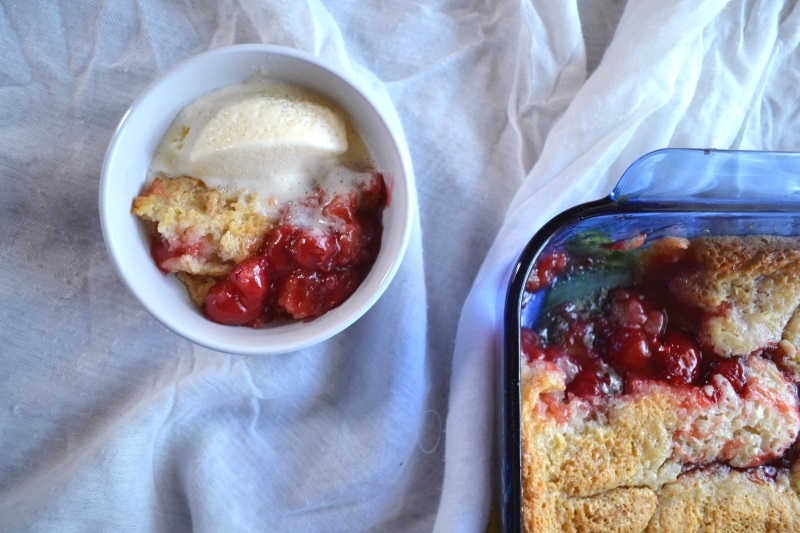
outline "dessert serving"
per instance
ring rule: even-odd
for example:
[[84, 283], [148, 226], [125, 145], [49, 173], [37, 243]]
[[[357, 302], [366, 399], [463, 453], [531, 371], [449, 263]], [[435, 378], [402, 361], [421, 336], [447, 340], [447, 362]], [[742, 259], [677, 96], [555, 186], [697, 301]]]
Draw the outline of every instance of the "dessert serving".
[[153, 260], [164, 273], [175, 273], [206, 317], [217, 323], [258, 328], [270, 322], [316, 318], [338, 306], [356, 290], [372, 266], [380, 248], [383, 211], [388, 201], [387, 185], [350, 118], [316, 93], [288, 84], [259, 79], [221, 87], [194, 100], [179, 113], [164, 136], [149, 169], [146, 188], [133, 202], [132, 212], [147, 225]]
[[315, 346], [348, 329], [380, 300], [398, 273], [410, 239], [415, 214], [416, 192], [410, 156], [395, 108], [381, 84], [367, 82], [309, 52], [268, 44], [242, 44], [213, 48], [190, 57], [155, 77], [125, 112], [108, 145], [100, 178], [99, 215], [106, 249], [123, 284], [153, 318], [180, 337], [205, 348], [233, 354], [255, 356], [283, 354]]
[[690, 238], [642, 233], [615, 242], [601, 232], [582, 232], [542, 250], [529, 273], [521, 306], [538, 306], [535, 320], [523, 325], [520, 334], [520, 366], [521, 523], [525, 531], [656, 531], [800, 531], [800, 458], [796, 445], [800, 429], [800, 407], [797, 385], [800, 380], [800, 237], [769, 235], [715, 235]]

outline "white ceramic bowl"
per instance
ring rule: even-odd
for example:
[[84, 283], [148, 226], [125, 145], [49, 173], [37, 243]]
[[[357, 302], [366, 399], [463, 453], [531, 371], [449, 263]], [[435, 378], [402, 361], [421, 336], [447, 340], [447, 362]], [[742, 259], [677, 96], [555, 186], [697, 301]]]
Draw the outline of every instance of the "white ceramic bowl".
[[[355, 81], [338, 69], [307, 53], [284, 47], [268, 45], [233, 45], [199, 54], [172, 68], [152, 83], [125, 114], [113, 136], [107, 152], [101, 178], [99, 201], [101, 224], [108, 251], [124, 283], [154, 317], [174, 332], [198, 344], [224, 352], [252, 355], [289, 352], [318, 343], [342, 331], [365, 313], [384, 292], [397, 270], [407, 247], [414, 209], [415, 191], [410, 161], [401, 136], [387, 119], [386, 110]], [[257, 75], [305, 87], [324, 95], [348, 113], [370, 148], [379, 168], [389, 174], [390, 202], [384, 213], [382, 245], [373, 268], [356, 292], [337, 308], [314, 320], [255, 329], [220, 325], [207, 320], [189, 298], [186, 289], [173, 275], [165, 276], [157, 268], [149, 253], [149, 240], [144, 225], [130, 213], [133, 199], [142, 192], [149, 164], [165, 131], [182, 108], [197, 97], [220, 86], [248, 80]]]

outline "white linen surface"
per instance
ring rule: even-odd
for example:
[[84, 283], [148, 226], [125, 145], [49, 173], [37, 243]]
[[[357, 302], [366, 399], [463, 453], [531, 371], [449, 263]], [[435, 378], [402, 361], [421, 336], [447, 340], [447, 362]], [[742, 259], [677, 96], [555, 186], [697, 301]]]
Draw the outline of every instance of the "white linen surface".
[[[800, 150], [800, 51], [800, 8], [795, 1], [524, 1], [221, 1], [190, 5], [185, 2], [0, 2], [0, 298], [0, 531], [482, 531], [491, 505], [495, 337], [501, 318], [496, 307], [517, 254], [542, 222], [566, 207], [607, 194], [626, 167], [641, 154], [666, 146]], [[104, 249], [97, 211], [98, 178], [109, 138], [130, 102], [157, 74], [197, 52], [245, 41], [275, 43], [310, 51], [346, 68], [392, 98], [409, 143], [419, 195], [419, 217], [405, 261], [395, 281], [375, 307], [351, 328], [320, 346], [284, 356], [242, 358], [200, 348], [162, 328], [124, 289]]]

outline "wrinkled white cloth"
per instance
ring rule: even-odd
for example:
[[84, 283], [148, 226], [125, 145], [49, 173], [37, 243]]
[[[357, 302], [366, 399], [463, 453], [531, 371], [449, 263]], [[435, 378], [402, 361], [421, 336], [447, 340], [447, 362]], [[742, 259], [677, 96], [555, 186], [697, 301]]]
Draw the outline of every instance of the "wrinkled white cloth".
[[[580, 41], [572, 54], [531, 54], [518, 60], [519, 71], [509, 108], [509, 122], [531, 144], [520, 143], [532, 162], [504, 217], [504, 221], [469, 294], [460, 319], [454, 356], [447, 427], [445, 482], [436, 531], [465, 531], [475, 529], [476, 508], [485, 517], [490, 491], [489, 480], [498, 474], [498, 466], [490, 461], [493, 435], [488, 432], [475, 433], [474, 427], [492, 427], [498, 408], [484, 400], [493, 397], [496, 382], [489, 379], [497, 365], [496, 340], [503, 319], [496, 302], [504, 296], [512, 265], [528, 240], [549, 218], [571, 206], [608, 195], [626, 168], [640, 156], [658, 148], [673, 147], [800, 151], [800, 103], [794, 95], [800, 76], [800, 7], [796, 2], [728, 1], [651, 2], [646, 0], [629, 0], [612, 39], [595, 71], [587, 78]], [[553, 43], [577, 31], [572, 9], [558, 3], [541, 3], [534, 18], [532, 43]], [[555, 78], [549, 69], [539, 73], [559, 84], [558, 90], [529, 83], [540, 63], [558, 63]], [[520, 103], [520, 86], [526, 98]]]
[[[650, 150], [670, 146], [799, 150], [800, 8], [795, 1], [620, 1], [340, 1], [226, 0], [195, 5], [168, 1], [22, 2], [0, 1], [0, 395], [0, 531], [483, 531], [487, 525], [497, 464], [492, 464], [496, 336], [501, 318], [497, 307], [516, 256], [542, 222], [566, 207], [607, 194], [630, 162]], [[138, 93], [161, 72], [193, 54], [224, 45], [248, 42], [276, 43], [309, 51], [344, 67], [392, 99], [405, 132], [416, 175], [420, 214], [404, 263], [389, 290], [361, 320], [323, 345], [284, 356], [242, 358], [200, 348], [162, 328], [122, 286], [104, 249], [97, 210], [98, 181], [104, 153], [115, 126]]]

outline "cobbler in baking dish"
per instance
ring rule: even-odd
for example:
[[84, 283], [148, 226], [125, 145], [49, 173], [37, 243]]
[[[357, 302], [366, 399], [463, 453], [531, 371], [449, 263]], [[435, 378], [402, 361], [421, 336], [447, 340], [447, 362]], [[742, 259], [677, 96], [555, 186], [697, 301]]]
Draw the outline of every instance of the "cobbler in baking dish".
[[796, 451], [800, 420], [797, 384], [800, 379], [800, 238], [769, 236], [683, 238], [665, 237], [646, 244], [644, 235], [595, 247], [591, 255], [583, 245], [548, 251], [537, 260], [526, 286], [530, 294], [547, 287], [547, 299], [536, 327], [521, 329], [521, 392], [523, 499], [522, 520], [527, 531], [677, 531], [800, 531], [800, 459]]

